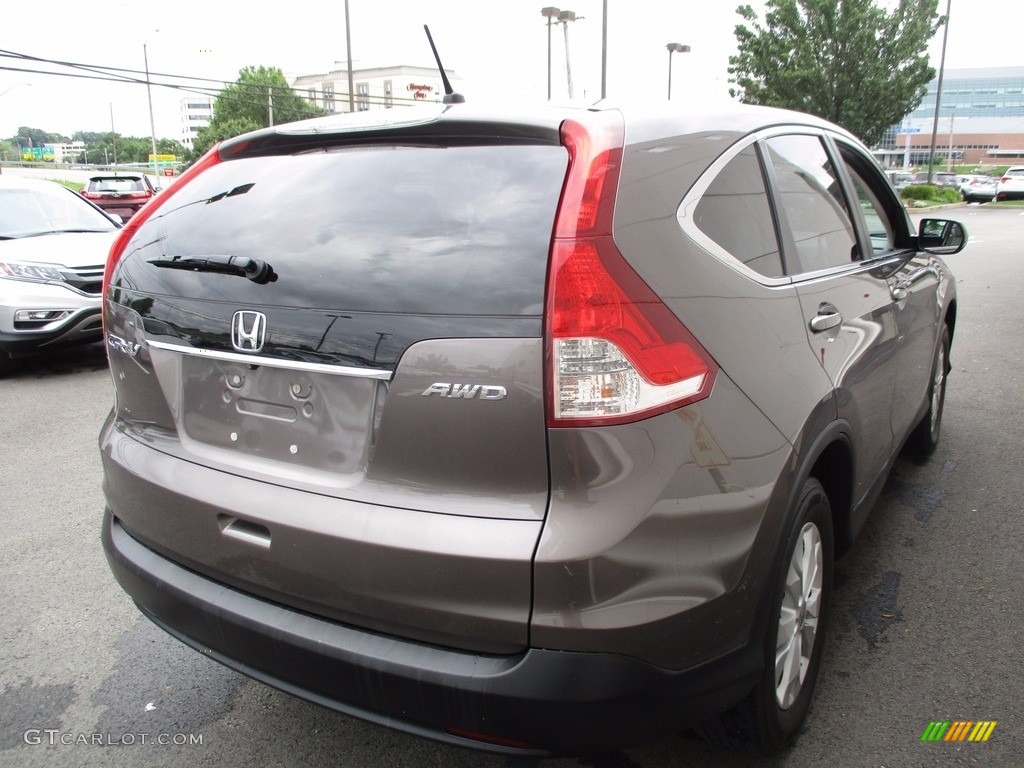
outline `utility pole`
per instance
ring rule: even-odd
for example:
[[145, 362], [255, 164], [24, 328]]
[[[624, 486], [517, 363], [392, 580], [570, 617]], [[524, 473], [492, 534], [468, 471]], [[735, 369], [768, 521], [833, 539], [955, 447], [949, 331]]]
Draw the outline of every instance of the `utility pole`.
[[571, 101], [574, 98], [569, 46], [568, 23], [583, 19], [584, 17], [576, 15], [573, 11], [563, 10], [559, 15], [559, 21], [563, 26], [565, 45], [566, 68], [567, 80], [568, 97]]
[[268, 84], [268, 126], [271, 127], [274, 125], [273, 113], [272, 96], [272, 86]]
[[345, 0], [345, 19], [346, 33], [347, 59], [348, 92], [349, 104], [349, 112], [355, 112], [353, 73], [353, 65], [351, 45], [349, 5], [348, 0]]
[[601, 76], [601, 99], [605, 99], [607, 94], [606, 92], [607, 76], [607, 7], [608, 5], [607, 0], [603, 0], [602, 15], [602, 53]]
[[114, 127], [114, 120], [112, 106], [112, 101], [109, 105], [110, 109], [111, 128], [113, 151], [114, 167], [116, 173], [117, 161], [116, 134]]
[[149, 105], [149, 114], [151, 126], [151, 134], [154, 170], [154, 175], [159, 176], [159, 169], [156, 136], [152, 102], [150, 77], [148, 64], [147, 43], [144, 43], [144, 59], [146, 78], [147, 94]]
[[547, 23], [547, 100], [550, 101], [552, 96], [552, 87], [551, 83], [552, 65], [551, 30], [553, 19], [557, 19], [562, 10], [556, 7], [544, 7], [541, 11], [542, 16], [546, 17]]
[[936, 101], [933, 125], [933, 129], [928, 160], [928, 170], [927, 183], [931, 184], [932, 182], [938, 126], [943, 81], [944, 69], [944, 65], [948, 35], [949, 24], [951, 5], [951, 0], [947, 0], [947, 10], [944, 28], [942, 51], [939, 71], [936, 90]]

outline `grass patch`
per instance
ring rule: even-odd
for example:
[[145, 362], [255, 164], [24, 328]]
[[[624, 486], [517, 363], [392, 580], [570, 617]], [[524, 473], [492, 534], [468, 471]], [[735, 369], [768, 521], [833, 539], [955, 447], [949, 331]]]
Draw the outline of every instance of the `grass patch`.
[[51, 179], [51, 180], [64, 186], [76, 192], [80, 192], [83, 187], [84, 187], [84, 183], [65, 179]]

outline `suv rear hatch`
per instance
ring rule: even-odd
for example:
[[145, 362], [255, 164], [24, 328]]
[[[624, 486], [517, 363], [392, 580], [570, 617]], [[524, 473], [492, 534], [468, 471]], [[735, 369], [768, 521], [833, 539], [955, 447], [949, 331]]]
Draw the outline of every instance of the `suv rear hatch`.
[[568, 163], [556, 122], [512, 125], [430, 120], [356, 131], [307, 131], [302, 123], [227, 144], [196, 173], [162, 196], [123, 237], [120, 259], [108, 267], [107, 335], [117, 403], [103, 440], [108, 502], [120, 525], [160, 553], [223, 583], [330, 618], [407, 637], [485, 652], [511, 652], [526, 646], [531, 602], [531, 561], [547, 507], [548, 479], [543, 392], [543, 307], [552, 227]]

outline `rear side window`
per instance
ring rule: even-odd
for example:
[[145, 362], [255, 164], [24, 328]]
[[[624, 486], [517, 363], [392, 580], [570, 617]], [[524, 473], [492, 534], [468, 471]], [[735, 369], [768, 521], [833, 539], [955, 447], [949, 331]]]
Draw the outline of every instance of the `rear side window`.
[[760, 164], [755, 149], [752, 145], [739, 153], [716, 177], [702, 196], [695, 210], [694, 222], [699, 229], [727, 252], [753, 270], [767, 277], [783, 276], [783, 268], [777, 239]]
[[[295, 155], [248, 158], [221, 163], [200, 175], [177, 195], [175, 202], [141, 227], [135, 241], [143, 244], [131, 279], [157, 292], [230, 301], [270, 301], [280, 306], [426, 315], [541, 315], [553, 223], [569, 157], [561, 145], [408, 145], [396, 144], [332, 148]], [[149, 268], [143, 260], [166, 256], [196, 257], [211, 254], [239, 255], [266, 261], [278, 276], [271, 291], [238, 278]]]
[[791, 238], [793, 247], [787, 250], [787, 265], [791, 273], [810, 272], [849, 264], [857, 255], [855, 230], [842, 193], [842, 188], [834, 167], [820, 138], [809, 135], [792, 135], [770, 138], [765, 143], [776, 183], [781, 225]]

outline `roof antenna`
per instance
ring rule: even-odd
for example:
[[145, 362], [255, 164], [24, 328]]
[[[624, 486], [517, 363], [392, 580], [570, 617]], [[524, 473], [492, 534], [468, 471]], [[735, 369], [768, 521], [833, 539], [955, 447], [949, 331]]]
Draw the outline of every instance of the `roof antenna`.
[[428, 26], [424, 23], [424, 29], [441, 75], [445, 91], [442, 103], [446, 104], [465, 103], [465, 97], [459, 93], [455, 93], [447, 76], [439, 56]]

